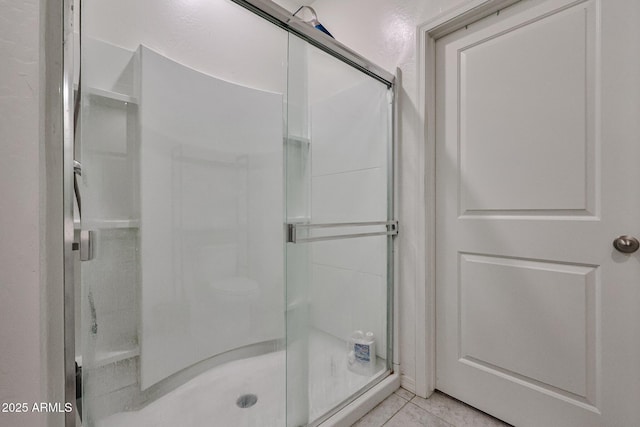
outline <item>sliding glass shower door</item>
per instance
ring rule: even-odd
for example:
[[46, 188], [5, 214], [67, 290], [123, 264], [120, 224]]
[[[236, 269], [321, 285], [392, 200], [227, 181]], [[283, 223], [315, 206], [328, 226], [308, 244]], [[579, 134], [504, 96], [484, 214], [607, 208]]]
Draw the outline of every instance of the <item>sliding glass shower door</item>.
[[202, 2], [95, 0], [82, 3], [81, 136], [76, 159], [82, 164], [77, 183], [82, 196], [80, 228], [93, 236], [93, 256], [81, 263], [81, 283], [77, 306], [81, 307], [77, 361], [82, 370], [82, 421], [84, 427], [171, 426], [283, 426], [285, 422], [283, 183], [283, 150], [287, 39], [287, 32], [228, 0]]
[[387, 375], [391, 368], [391, 320], [393, 261], [393, 236], [398, 232], [393, 221], [392, 184], [392, 91], [387, 85], [361, 72], [293, 35], [289, 35], [288, 122], [285, 148], [287, 237], [286, 256], [287, 328], [287, 425], [291, 427], [319, 423]]
[[[76, 362], [82, 373], [82, 425], [86, 427], [181, 426], [295, 427], [318, 424], [391, 373], [391, 320], [394, 234], [391, 131], [392, 93], [389, 82], [366, 73], [319, 49], [313, 35], [303, 39], [284, 29], [291, 15], [276, 25], [252, 12], [258, 4], [276, 11], [272, 2], [228, 0], [177, 2], [173, 0], [93, 0], [82, 3], [81, 78], [76, 93], [80, 100], [79, 139], [75, 150], [77, 190], [77, 231], [82, 237], [77, 298]], [[315, 30], [298, 21], [298, 35]]]

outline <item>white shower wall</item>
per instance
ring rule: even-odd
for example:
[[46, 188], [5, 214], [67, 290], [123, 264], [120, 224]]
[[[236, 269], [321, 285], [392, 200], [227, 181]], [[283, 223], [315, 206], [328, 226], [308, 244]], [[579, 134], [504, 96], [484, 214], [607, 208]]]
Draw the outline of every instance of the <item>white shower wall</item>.
[[[341, 73], [333, 78], [313, 76], [319, 67], [313, 67], [310, 79], [312, 174], [311, 218], [313, 223], [330, 223], [376, 221], [385, 221], [387, 217], [387, 144], [389, 132], [388, 93], [382, 84], [364, 76], [355, 70], [340, 68]], [[356, 330], [372, 331], [377, 339], [377, 354], [386, 358], [386, 296], [387, 278], [386, 237], [368, 237], [364, 238], [318, 242], [311, 245], [311, 268], [310, 301], [312, 326], [345, 340]], [[323, 66], [322, 62], [313, 56], [312, 64]], [[339, 91], [329, 90], [332, 84], [342, 86]], [[351, 229], [354, 234], [363, 230]]]
[[282, 238], [283, 205], [282, 166], [282, 95], [235, 85], [192, 70], [146, 48], [140, 47], [140, 170], [141, 350], [141, 385], [143, 389], [178, 371], [210, 357], [244, 346], [284, 338], [284, 290]]

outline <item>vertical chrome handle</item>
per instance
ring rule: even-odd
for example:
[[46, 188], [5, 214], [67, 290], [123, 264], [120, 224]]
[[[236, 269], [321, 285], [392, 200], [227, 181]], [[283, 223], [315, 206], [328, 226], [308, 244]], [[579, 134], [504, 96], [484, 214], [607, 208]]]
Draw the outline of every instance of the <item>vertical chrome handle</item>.
[[80, 230], [80, 261], [88, 261], [94, 258], [94, 237], [95, 233], [91, 230]]
[[94, 248], [95, 232], [92, 230], [81, 230], [75, 229], [75, 241], [73, 242], [72, 249], [80, 252], [80, 261], [88, 261], [94, 259]]

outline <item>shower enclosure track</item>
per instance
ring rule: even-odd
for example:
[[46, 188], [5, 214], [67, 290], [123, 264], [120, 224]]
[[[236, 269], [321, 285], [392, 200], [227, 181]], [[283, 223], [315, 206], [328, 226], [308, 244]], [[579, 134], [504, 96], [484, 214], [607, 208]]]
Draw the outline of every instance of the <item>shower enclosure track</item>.
[[268, 0], [231, 0], [235, 3], [253, 12], [280, 27], [294, 34], [313, 45], [379, 81], [391, 88], [395, 82], [395, 76], [382, 68], [363, 57], [329, 36], [304, 22], [299, 18], [294, 16], [285, 9]]

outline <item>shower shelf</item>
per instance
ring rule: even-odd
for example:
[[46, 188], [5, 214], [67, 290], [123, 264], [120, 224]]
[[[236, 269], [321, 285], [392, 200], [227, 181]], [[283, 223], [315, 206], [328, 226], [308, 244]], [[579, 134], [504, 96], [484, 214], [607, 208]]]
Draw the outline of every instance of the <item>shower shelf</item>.
[[120, 229], [135, 228], [139, 228], [140, 224], [140, 220], [136, 219], [131, 220], [93, 220], [83, 221], [82, 226], [83, 229]]
[[286, 139], [288, 142], [292, 142], [300, 144], [307, 144], [307, 145], [311, 143], [310, 139], [305, 137], [293, 135], [289, 135]]
[[135, 97], [120, 93], [93, 87], [87, 87], [86, 91], [89, 96], [98, 98], [109, 102], [110, 103], [121, 103], [138, 104], [138, 99]]
[[122, 361], [128, 359], [139, 356], [140, 354], [140, 350], [138, 346], [128, 349], [119, 350], [113, 351], [100, 351], [96, 353], [95, 358], [94, 367], [99, 367], [104, 366]]

